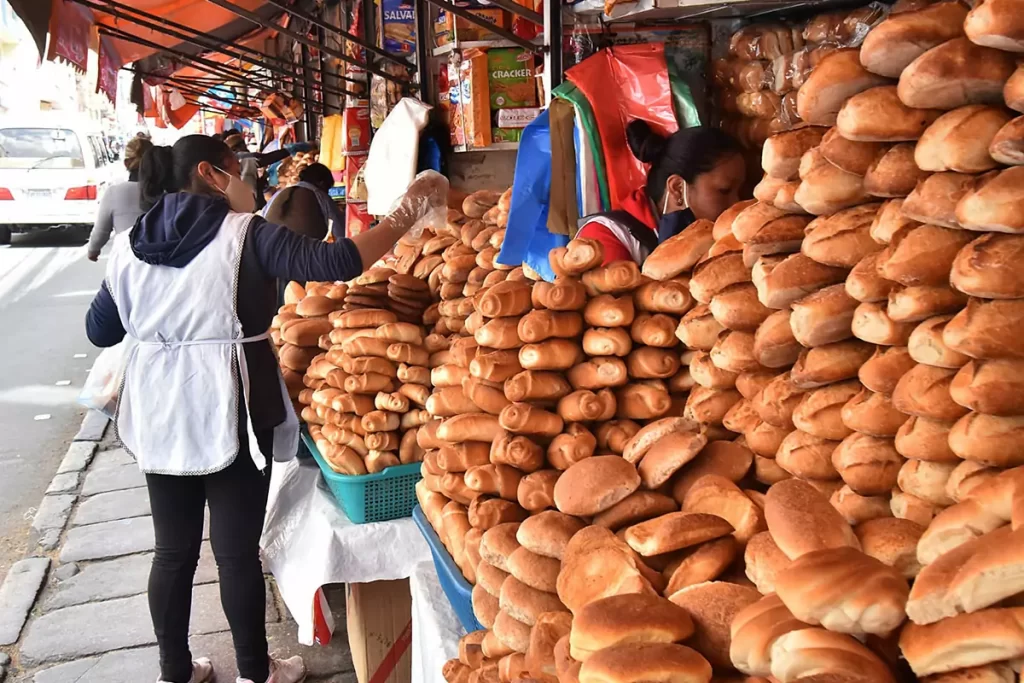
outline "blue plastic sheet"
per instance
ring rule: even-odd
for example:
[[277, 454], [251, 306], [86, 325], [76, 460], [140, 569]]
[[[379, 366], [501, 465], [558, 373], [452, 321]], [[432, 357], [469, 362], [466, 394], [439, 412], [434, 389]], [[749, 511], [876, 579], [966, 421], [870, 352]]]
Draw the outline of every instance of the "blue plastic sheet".
[[568, 236], [549, 233], [547, 227], [551, 178], [551, 151], [548, 112], [544, 112], [524, 129], [518, 151], [509, 215], [505, 238], [496, 260], [502, 265], [515, 266], [524, 264], [534, 269], [547, 281], [553, 281], [555, 276], [548, 259], [549, 252], [553, 249], [568, 244]]

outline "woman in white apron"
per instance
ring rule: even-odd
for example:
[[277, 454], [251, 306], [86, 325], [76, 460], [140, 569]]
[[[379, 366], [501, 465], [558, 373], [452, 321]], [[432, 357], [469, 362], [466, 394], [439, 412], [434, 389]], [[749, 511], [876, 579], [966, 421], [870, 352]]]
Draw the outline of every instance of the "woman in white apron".
[[115, 423], [118, 437], [146, 475], [157, 544], [149, 584], [149, 602], [160, 653], [161, 681], [168, 683], [204, 683], [214, 678], [209, 659], [193, 659], [187, 644], [193, 577], [198, 563], [206, 505], [210, 510], [210, 538], [220, 574], [221, 600], [232, 631], [241, 683], [296, 683], [306, 676], [301, 658], [269, 659], [265, 626], [265, 590], [259, 548], [272, 460], [295, 456], [299, 426], [287, 395], [266, 333], [276, 309], [275, 279], [323, 281], [351, 279], [385, 253], [431, 205], [444, 202], [447, 186], [442, 177], [426, 178], [412, 184], [401, 207], [371, 231], [329, 244], [310, 239], [254, 216], [255, 198], [251, 188], [239, 178], [239, 161], [223, 142], [195, 134], [181, 139], [172, 148], [156, 147], [144, 158], [140, 180], [143, 197], [156, 203], [132, 230], [115, 237], [106, 278], [87, 314], [87, 334], [95, 346], [112, 346], [128, 335], [139, 342], [127, 362]]

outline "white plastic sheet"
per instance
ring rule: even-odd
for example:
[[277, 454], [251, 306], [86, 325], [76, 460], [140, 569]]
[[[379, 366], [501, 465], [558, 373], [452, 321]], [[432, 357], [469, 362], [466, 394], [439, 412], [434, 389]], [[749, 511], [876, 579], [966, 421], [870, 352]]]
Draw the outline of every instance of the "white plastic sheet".
[[412, 683], [445, 683], [441, 671], [445, 662], [458, 656], [458, 641], [466, 633], [442, 590], [434, 564], [429, 561], [416, 565], [410, 579], [410, 588], [412, 596]]
[[381, 216], [390, 212], [396, 201], [400, 200], [416, 174], [419, 136], [428, 121], [428, 114], [432, 107], [414, 98], [406, 97], [399, 101], [372, 139], [368, 156], [363, 170], [367, 189], [367, 209], [370, 214]]
[[322, 482], [318, 465], [310, 459], [294, 459], [287, 462], [274, 463], [261, 546], [266, 565], [275, 577], [281, 595], [298, 626], [298, 640], [305, 645], [314, 644], [314, 607], [318, 589], [327, 584], [358, 583], [409, 578], [418, 564], [431, 560], [430, 549], [411, 518], [360, 525], [353, 524], [344, 514]]

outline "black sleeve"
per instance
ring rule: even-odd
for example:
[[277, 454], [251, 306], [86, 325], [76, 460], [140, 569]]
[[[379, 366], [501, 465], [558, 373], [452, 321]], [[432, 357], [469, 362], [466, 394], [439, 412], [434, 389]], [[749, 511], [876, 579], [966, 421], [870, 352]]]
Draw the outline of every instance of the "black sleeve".
[[281, 226], [258, 220], [253, 223], [249, 234], [261, 268], [267, 276], [285, 280], [308, 281], [324, 281], [349, 280], [362, 273], [363, 267], [361, 257], [355, 245], [347, 238], [328, 243], [302, 236]]
[[288, 158], [292, 155], [286, 148], [272, 152], [266, 153], [258, 153], [254, 155], [258, 165], [261, 169], [278, 162]]
[[105, 281], [92, 302], [86, 316], [86, 330], [89, 341], [94, 345], [102, 348], [114, 346], [124, 339], [126, 332], [122, 324], [115, 302]]

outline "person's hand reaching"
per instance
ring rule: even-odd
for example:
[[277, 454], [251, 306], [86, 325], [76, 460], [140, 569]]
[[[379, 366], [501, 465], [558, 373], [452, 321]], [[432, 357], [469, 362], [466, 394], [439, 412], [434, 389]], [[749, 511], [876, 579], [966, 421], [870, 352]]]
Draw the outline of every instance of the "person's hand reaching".
[[447, 197], [450, 183], [446, 177], [434, 171], [426, 171], [419, 174], [410, 185], [401, 199], [387, 217], [402, 234], [414, 229], [421, 231], [433, 222], [439, 213], [442, 222], [447, 216]]

